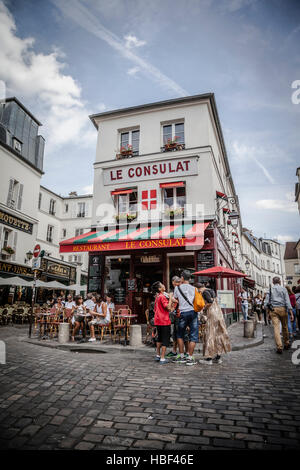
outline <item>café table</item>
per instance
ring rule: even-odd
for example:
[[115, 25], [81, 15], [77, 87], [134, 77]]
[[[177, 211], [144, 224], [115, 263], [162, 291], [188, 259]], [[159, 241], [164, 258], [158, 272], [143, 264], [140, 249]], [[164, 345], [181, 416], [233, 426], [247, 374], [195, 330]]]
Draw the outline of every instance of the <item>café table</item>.
[[128, 343], [129, 344], [128, 338], [129, 328], [131, 323], [130, 322], [131, 319], [136, 318], [139, 316], [135, 314], [115, 314], [114, 317], [117, 318], [125, 319], [126, 320], [125, 327], [125, 339], [124, 344], [126, 347]]

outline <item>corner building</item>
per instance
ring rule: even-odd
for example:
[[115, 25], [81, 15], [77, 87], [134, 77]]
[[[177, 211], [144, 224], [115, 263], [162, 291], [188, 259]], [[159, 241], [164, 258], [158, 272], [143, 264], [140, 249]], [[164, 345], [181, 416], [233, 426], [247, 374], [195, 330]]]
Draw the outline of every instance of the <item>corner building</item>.
[[[106, 112], [89, 116], [98, 133], [96, 159], [94, 166], [94, 188], [91, 232], [60, 242], [60, 252], [78, 253], [89, 251], [89, 271], [88, 290], [114, 294], [115, 304], [128, 304], [137, 315], [140, 322], [145, 322], [144, 314], [152, 299], [150, 288], [154, 281], [161, 280], [169, 290], [172, 276], [179, 274], [182, 269], [199, 270], [222, 264], [234, 269], [241, 269], [242, 264], [241, 243], [241, 226], [239, 204], [232, 178], [215, 101], [213, 94], [203, 94]], [[236, 280], [213, 280], [213, 286], [217, 289], [232, 289], [237, 294], [239, 288]], [[233, 310], [227, 310], [229, 316]]]

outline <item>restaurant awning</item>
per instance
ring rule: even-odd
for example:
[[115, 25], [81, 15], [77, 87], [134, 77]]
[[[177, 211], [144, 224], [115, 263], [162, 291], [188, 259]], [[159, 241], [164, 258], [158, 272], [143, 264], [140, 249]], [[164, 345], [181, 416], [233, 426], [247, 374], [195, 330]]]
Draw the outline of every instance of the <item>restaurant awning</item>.
[[105, 251], [137, 249], [166, 248], [172, 248], [186, 246], [202, 246], [204, 241], [204, 232], [210, 222], [188, 223], [181, 224], [181, 221], [172, 225], [168, 223], [149, 227], [145, 226], [119, 228], [113, 227], [94, 232], [90, 232], [60, 242], [60, 252]]
[[113, 196], [118, 195], [129, 194], [133, 192], [133, 189], [121, 189], [117, 190], [111, 191], [111, 195]]
[[251, 279], [252, 278], [245, 277], [243, 280], [243, 286], [247, 288], [254, 289], [255, 289], [255, 280]]
[[178, 182], [161, 183], [160, 185], [160, 188], [171, 188], [178, 187], [182, 187], [186, 184], [182, 181], [180, 181]]

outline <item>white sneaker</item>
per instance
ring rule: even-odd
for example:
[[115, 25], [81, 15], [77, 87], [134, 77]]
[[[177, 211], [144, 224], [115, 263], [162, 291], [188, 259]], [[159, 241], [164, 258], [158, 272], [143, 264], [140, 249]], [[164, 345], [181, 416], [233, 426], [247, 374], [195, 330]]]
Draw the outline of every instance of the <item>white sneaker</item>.
[[96, 341], [96, 338], [91, 338], [87, 341], [89, 342], [93, 342]]
[[214, 364], [213, 363], [212, 359], [209, 360], [201, 359], [199, 361], [200, 364], [210, 365]]

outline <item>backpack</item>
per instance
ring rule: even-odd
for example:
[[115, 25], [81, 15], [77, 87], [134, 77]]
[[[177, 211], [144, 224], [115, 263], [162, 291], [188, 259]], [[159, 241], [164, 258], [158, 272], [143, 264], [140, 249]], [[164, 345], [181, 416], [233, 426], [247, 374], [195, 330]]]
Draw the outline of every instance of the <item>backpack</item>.
[[203, 298], [202, 293], [198, 292], [198, 291], [195, 287], [195, 295], [193, 304], [192, 304], [180, 288], [180, 286], [178, 286], [178, 289], [180, 293], [187, 303], [189, 303], [193, 308], [195, 312], [199, 312], [204, 308], [205, 304], [205, 302]]

